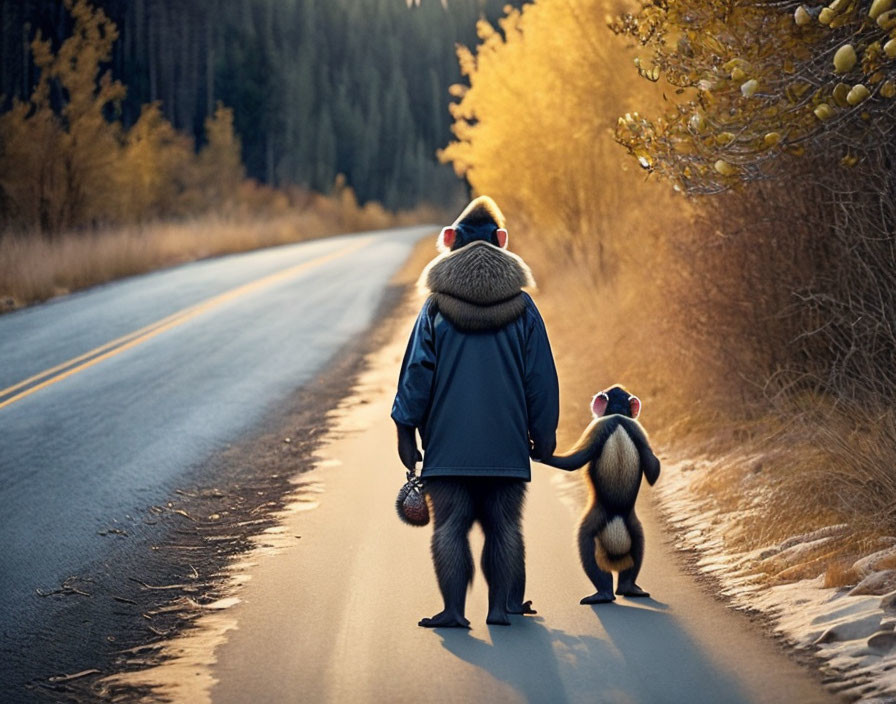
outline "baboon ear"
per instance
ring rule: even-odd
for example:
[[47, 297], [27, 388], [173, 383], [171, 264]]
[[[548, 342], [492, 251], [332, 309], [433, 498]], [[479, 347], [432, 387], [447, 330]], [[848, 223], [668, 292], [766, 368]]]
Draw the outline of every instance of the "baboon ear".
[[633, 395], [628, 398], [629, 400], [631, 413], [631, 417], [635, 419], [639, 416], [641, 409], [641, 402], [639, 398]]
[[496, 234], [499, 247], [503, 248], [507, 248], [508, 242], [508, 233], [506, 229], [500, 228], [496, 230]]
[[593, 397], [591, 404], [591, 410], [595, 417], [601, 417], [606, 410], [609, 400], [608, 395], [604, 392], [600, 392]]
[[439, 249], [443, 249], [450, 250], [455, 241], [456, 235], [456, 230], [452, 227], [446, 227], [442, 229], [439, 237], [438, 244]]

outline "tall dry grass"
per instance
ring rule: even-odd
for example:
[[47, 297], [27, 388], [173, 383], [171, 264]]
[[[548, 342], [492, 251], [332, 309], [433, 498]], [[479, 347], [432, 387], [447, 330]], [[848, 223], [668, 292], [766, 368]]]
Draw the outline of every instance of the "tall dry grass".
[[331, 198], [307, 193], [300, 207], [284, 208], [268, 213], [254, 209], [225, 216], [208, 215], [178, 222], [161, 222], [85, 232], [74, 232], [48, 238], [37, 233], [0, 235], [0, 311], [13, 309], [108, 281], [202, 258], [297, 242], [328, 235], [439, 221], [441, 215], [433, 208], [423, 207], [394, 215], [373, 202], [360, 207], [350, 189], [343, 189]]
[[[841, 586], [859, 577], [848, 565], [875, 547], [880, 536], [896, 534], [896, 416], [886, 382], [894, 369], [887, 349], [889, 288], [869, 298], [868, 278], [893, 276], [892, 259], [880, 257], [891, 241], [819, 237], [818, 207], [798, 191], [777, 195], [735, 193], [713, 208], [671, 196], [658, 184], [628, 182], [623, 176], [619, 186], [633, 201], [613, 223], [624, 236], [614, 238], [613, 266], [601, 268], [585, 239], [563, 243], [534, 232], [520, 237], [541, 286], [539, 302], [549, 326], [562, 383], [561, 444], [572, 441], [588, 419], [587, 397], [612, 383], [623, 382], [644, 400], [643, 423], [667, 458], [699, 460], [705, 472], [694, 485], [697, 497], [739, 517], [739, 530], [722, 537], [734, 548], [748, 551], [831, 525], [847, 524], [846, 533], [796, 565], [768, 565], [757, 569], [780, 581], [826, 574], [831, 586]], [[877, 314], [847, 302], [877, 300]], [[836, 307], [838, 314], [819, 315], [820, 304]]]

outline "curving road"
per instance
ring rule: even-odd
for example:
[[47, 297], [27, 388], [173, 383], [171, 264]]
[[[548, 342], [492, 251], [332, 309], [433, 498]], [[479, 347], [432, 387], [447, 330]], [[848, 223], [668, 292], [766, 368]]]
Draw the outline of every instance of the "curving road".
[[52, 637], [37, 590], [49, 591], [89, 566], [131, 559], [126, 541], [109, 540], [109, 530], [166, 497], [181, 476], [258, 421], [263, 414], [316, 374], [339, 349], [368, 326], [393, 273], [402, 265], [417, 240], [432, 230], [431, 226], [331, 238], [198, 262], [102, 286], [0, 317], [0, 531], [4, 544], [0, 560], [0, 634], [4, 635], [1, 657], [15, 651], [24, 635], [44, 629]]

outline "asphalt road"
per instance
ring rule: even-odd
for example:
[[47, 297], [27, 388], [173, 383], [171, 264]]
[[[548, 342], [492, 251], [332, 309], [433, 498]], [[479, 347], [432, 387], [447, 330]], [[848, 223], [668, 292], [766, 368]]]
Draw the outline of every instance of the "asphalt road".
[[128, 542], [115, 540], [116, 531], [131, 524], [136, 514], [165, 498], [181, 477], [254, 423], [308, 380], [343, 346], [368, 327], [392, 274], [401, 266], [416, 241], [433, 228], [425, 227], [339, 237], [202, 261], [106, 285], [0, 317], [0, 532], [4, 545], [0, 557], [0, 625], [4, 655], [15, 652], [25, 635], [39, 631], [53, 638], [40, 594], [58, 588], [69, 576], [89, 572], [89, 567], [133, 559]]
[[[305, 488], [283, 526], [284, 546], [278, 554], [249, 556], [244, 567], [247, 577], [226, 617], [211, 616], [205, 638], [202, 621], [189, 647], [175, 643], [172, 652], [181, 654], [172, 667], [164, 666], [141, 681], [166, 687], [175, 700], [232, 704], [247, 702], [412, 702], [720, 704], [836, 701], [752, 624], [705, 592], [681, 569], [650, 506], [649, 486], [638, 499], [647, 534], [647, 556], [640, 584], [651, 592], [653, 599], [620, 599], [612, 605], [580, 606], [579, 598], [594, 591], [578, 562], [573, 538], [578, 514], [577, 477], [535, 464], [524, 517], [528, 574], [527, 598], [533, 599], [537, 617], [512, 617], [512, 626], [486, 626], [487, 592], [479, 567], [465, 609], [473, 629], [422, 629], [416, 621], [442, 609], [429, 556], [430, 528], [409, 528], [396, 518], [393, 500], [405, 477], [396, 456], [389, 411], [410, 317], [362, 381], [364, 404], [349, 402], [342, 423], [353, 432], [335, 431], [333, 443], [320, 450], [321, 465], [303, 476]], [[474, 554], [478, 561], [482, 535], [474, 528]]]

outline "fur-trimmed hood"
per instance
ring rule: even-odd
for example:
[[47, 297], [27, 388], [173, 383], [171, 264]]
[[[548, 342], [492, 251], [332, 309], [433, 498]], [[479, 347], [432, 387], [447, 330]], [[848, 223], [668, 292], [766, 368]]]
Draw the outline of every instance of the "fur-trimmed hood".
[[535, 282], [528, 266], [519, 256], [484, 241], [478, 241], [438, 256], [424, 269], [418, 284], [423, 291], [430, 293], [440, 312], [458, 328], [467, 331], [480, 331], [500, 328], [519, 317], [525, 310], [526, 302], [522, 292], [523, 287], [534, 288]]

